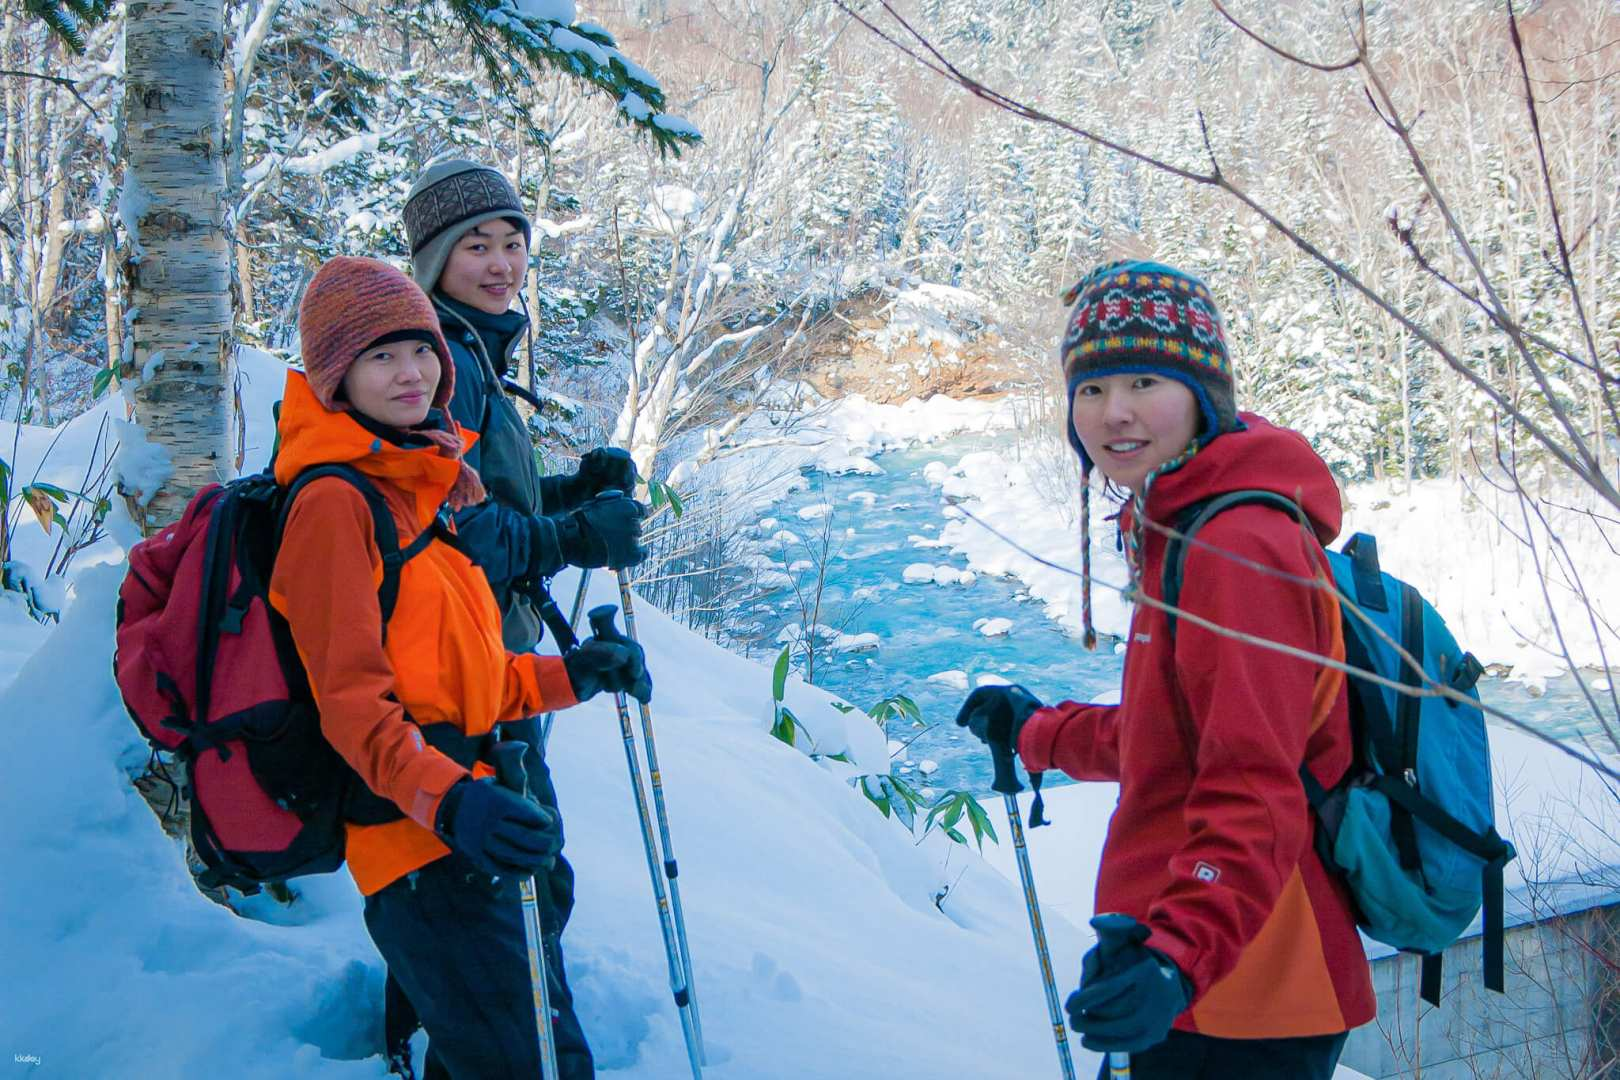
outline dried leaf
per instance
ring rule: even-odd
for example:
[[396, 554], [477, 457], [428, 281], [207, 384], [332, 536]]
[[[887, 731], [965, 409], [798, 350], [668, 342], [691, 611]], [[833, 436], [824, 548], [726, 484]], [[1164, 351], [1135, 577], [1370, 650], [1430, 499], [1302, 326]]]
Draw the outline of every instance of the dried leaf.
[[31, 487], [25, 489], [23, 493], [25, 499], [35, 514], [45, 532], [49, 535], [56, 516], [55, 503], [49, 494], [37, 488]]

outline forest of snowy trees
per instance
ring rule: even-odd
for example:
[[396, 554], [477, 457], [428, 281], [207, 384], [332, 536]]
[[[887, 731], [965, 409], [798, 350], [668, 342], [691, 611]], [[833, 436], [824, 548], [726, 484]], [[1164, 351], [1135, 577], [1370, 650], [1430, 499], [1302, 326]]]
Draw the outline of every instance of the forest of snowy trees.
[[[985, 105], [914, 63], [832, 4], [804, 0], [622, 1], [576, 12], [571, 3], [520, 4], [526, 15], [572, 22], [578, 33], [524, 49], [511, 4], [390, 5], [250, 0], [223, 10], [219, 239], [229, 247], [229, 282], [185, 298], [188, 311], [216, 302], [233, 340], [288, 351], [301, 287], [321, 260], [339, 252], [404, 257], [399, 207], [420, 165], [449, 149], [486, 158], [517, 178], [541, 225], [527, 305], [545, 329], [530, 356], [529, 380], [558, 391], [560, 430], [588, 443], [613, 434], [657, 472], [660, 451], [685, 430], [725, 426], [769, 371], [800, 361], [809, 329], [860, 290], [909, 279], [966, 287], [998, 305], [1035, 381], [1047, 376], [1062, 289], [1102, 257], [1142, 253], [1195, 269], [1212, 282], [1235, 337], [1241, 402], [1305, 432], [1343, 477], [1455, 475], [1516, 439], [1487, 397], [1240, 203], [1064, 132]], [[1484, 310], [1422, 264], [1476, 290], [1434, 204], [1358, 78], [1293, 63], [1258, 46], [1220, 7], [1183, 0], [1105, 0], [1084, 4], [921, 0], [906, 17], [965, 73], [1043, 111], [1191, 170], [1214, 158], [1258, 203], [1396, 305], [1548, 427], [1546, 403], [1520, 393], [1531, 380]], [[125, 345], [141, 324], [138, 226], [146, 192], [130, 182], [135, 108], [125, 94], [138, 26], [161, 6], [60, 8], [55, 30], [30, 6], [8, 8], [3, 29], [5, 120], [0, 196], [0, 415], [51, 425], [176, 360]], [[1572, 341], [1551, 204], [1499, 2], [1370, 4], [1368, 36], [1379, 71], [1510, 313], [1528, 330]], [[1539, 133], [1591, 332], [1603, 343], [1620, 327], [1620, 205], [1614, 5], [1593, 0], [1550, 0], [1520, 12], [1539, 108]], [[1332, 60], [1350, 38], [1337, 3], [1227, 5], [1233, 15], [1308, 59]], [[1604, 463], [1614, 462], [1615, 419], [1601, 372], [1547, 351], [1548, 388]], [[614, 64], [589, 59], [617, 41]]]

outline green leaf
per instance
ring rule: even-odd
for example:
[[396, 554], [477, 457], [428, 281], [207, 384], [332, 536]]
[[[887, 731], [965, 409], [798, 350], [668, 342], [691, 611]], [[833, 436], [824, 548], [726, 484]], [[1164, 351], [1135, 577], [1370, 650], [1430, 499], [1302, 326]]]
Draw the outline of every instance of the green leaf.
[[784, 709], [779, 708], [776, 712], [775, 719], [771, 731], [771, 735], [790, 747], [795, 746], [795, 722], [791, 713]]
[[790, 647], [785, 644], [775, 663], [772, 686], [773, 700], [779, 703], [784, 699], [785, 691], [785, 686], [790, 664]]
[[945, 826], [944, 831], [947, 836], [955, 842], [965, 846], [967, 842], [963, 834], [954, 828]]
[[847, 764], [853, 764], [852, 760], [849, 756], [847, 751], [832, 755], [828, 755], [828, 759], [834, 761]]
[[835, 700], [830, 703], [832, 707], [842, 714], [847, 714], [856, 710], [854, 706], [844, 702]]
[[98, 371], [92, 382], [92, 399], [99, 399], [107, 390], [111, 384], [116, 374], [116, 369], [109, 367]]
[[684, 512], [684, 502], [678, 492], [671, 488], [667, 485], [663, 485], [672, 511], [675, 517], [680, 518]]

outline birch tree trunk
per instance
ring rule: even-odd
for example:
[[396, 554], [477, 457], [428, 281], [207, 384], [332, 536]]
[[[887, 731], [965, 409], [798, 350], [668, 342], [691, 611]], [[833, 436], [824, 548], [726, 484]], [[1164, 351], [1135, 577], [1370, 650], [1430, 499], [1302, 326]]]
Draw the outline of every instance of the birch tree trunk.
[[230, 250], [225, 228], [224, 87], [224, 17], [222, 0], [130, 0], [125, 35], [127, 87], [124, 102], [126, 161], [124, 208], [133, 211], [136, 236], [125, 259], [133, 354], [127, 375], [134, 384], [135, 416], [150, 441], [168, 452], [172, 473], [157, 493], [146, 492], [144, 526], [148, 533], [177, 519], [196, 489], [231, 475], [228, 441], [232, 408]]

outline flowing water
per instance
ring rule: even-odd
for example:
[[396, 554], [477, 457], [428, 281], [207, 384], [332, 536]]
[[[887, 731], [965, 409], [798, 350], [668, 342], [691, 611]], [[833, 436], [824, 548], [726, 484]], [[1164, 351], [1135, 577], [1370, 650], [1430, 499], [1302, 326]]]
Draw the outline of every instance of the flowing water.
[[[1011, 436], [972, 435], [878, 456], [884, 476], [808, 474], [809, 486], [772, 505], [762, 516], [761, 537], [779, 536], [784, 529], [801, 539], [772, 541], [767, 551], [800, 583], [768, 592], [747, 615], [757, 628], [752, 654], [768, 660], [780, 650], [779, 631], [806, 622], [801, 612], [822, 563], [826, 568], [817, 622], [828, 627], [814, 660], [813, 681], [862, 709], [895, 693], [910, 696], [921, 707], [923, 727], [891, 720], [888, 729], [897, 772], [922, 788], [988, 790], [991, 764], [981, 745], [952, 721], [964, 696], [983, 676], [1021, 683], [1042, 700], [1117, 700], [1123, 658], [1106, 645], [1091, 654], [1047, 616], [1015, 580], [980, 575], [971, 585], [904, 584], [903, 569], [918, 562], [968, 569], [964, 558], [944, 548], [917, 547], [915, 538], [936, 538], [946, 521], [939, 491], [923, 478], [924, 466], [937, 460], [953, 464], [972, 450], [1010, 451]], [[1597, 729], [1591, 713], [1572, 678], [1550, 681], [1543, 694], [1493, 678], [1481, 683], [1484, 700], [1559, 737]], [[973, 624], [986, 618], [1011, 620], [1009, 633], [986, 637]], [[841, 632], [845, 649], [863, 649], [856, 635], [876, 635], [875, 648], [842, 651], [830, 632]], [[928, 678], [941, 672], [959, 672], [950, 682]]]

